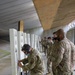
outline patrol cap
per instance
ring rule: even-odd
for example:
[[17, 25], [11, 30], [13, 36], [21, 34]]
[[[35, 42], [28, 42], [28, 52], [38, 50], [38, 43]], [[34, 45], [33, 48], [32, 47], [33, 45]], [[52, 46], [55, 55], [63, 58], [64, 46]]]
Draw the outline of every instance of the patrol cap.
[[56, 34], [59, 38], [61, 34], [61, 39], [60, 37], [61, 41], [63, 38], [64, 40], [65, 34], [63, 29], [58, 29], [56, 32]]
[[58, 29], [56, 32], [57, 35], [61, 35], [60, 34], [64, 35], [64, 30], [62, 29]]
[[24, 44], [22, 48], [22, 52], [23, 51], [29, 52], [29, 49], [32, 47], [28, 44]]

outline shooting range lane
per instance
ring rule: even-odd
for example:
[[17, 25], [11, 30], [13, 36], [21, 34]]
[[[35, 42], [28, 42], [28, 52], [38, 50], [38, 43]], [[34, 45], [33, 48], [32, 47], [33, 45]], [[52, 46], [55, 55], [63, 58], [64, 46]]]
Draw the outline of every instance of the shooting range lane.
[[[24, 58], [26, 56], [22, 53], [21, 49], [24, 43], [26, 43], [30, 45], [37, 50], [39, 51], [37, 52], [42, 52], [40, 51], [41, 49], [41, 48], [39, 44], [38, 45], [38, 41], [40, 41], [39, 36], [32, 34], [25, 33], [18, 31], [15, 29], [10, 29], [10, 44], [11, 52], [11, 56], [12, 70], [12, 75], [20, 75], [20, 73], [24, 71], [20, 70], [17, 64], [17, 61]], [[47, 72], [46, 69], [47, 71], [46, 66], [45, 64], [47, 63], [46, 55], [45, 57], [44, 53], [41, 53], [42, 57], [42, 59], [44, 62], [45, 73]], [[33, 40], [33, 38], [34, 38], [34, 39]], [[26, 42], [26, 40], [27, 40], [27, 41]], [[33, 42], [33, 43], [32, 44], [32, 42]]]

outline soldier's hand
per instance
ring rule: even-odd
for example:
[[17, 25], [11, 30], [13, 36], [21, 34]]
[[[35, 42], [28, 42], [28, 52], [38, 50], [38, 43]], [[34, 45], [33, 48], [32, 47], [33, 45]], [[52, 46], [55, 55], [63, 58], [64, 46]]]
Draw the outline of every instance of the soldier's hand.
[[22, 62], [22, 60], [18, 60], [18, 62]]
[[18, 66], [21, 67], [24, 65], [20, 64], [22, 63], [18, 61]]

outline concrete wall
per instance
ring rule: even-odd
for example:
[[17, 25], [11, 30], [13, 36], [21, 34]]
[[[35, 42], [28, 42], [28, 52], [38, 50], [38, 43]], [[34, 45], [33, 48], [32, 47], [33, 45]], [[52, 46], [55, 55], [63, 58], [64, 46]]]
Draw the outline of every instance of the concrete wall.
[[[34, 34], [38, 35], [43, 38], [44, 37], [48, 37], [49, 36], [53, 37], [53, 32], [54, 32], [61, 28], [64, 29], [66, 35], [68, 39], [72, 41], [74, 44], [74, 39], [75, 35], [74, 32], [75, 34], [74, 30], [75, 32], [74, 28], [70, 29], [68, 29], [68, 25], [66, 26], [62, 26], [48, 30], [44, 31], [43, 32], [43, 28], [41, 27], [32, 29], [25, 31], [27, 33]], [[68, 30], [69, 30], [69, 31], [68, 32]]]
[[42, 27], [40, 27], [28, 30], [24, 31], [27, 33], [38, 35], [43, 38], [44, 37], [52, 36], [51, 37], [53, 36], [53, 32], [54, 32], [61, 28], [64, 29], [64, 26], [61, 26], [59, 27], [48, 30], [44, 31]]
[[45, 37], [52, 36], [52, 33], [60, 28], [65, 28], [61, 26], [62, 27], [59, 27], [52, 29], [44, 31], [42, 27], [35, 28], [28, 30], [24, 31], [27, 33], [38, 35], [41, 37], [47, 36]]
[[75, 37], [74, 39], [75, 31], [74, 33], [75, 30], [73, 29], [72, 29], [68, 31], [66, 35], [68, 39], [72, 41], [74, 44]]
[[40, 36], [44, 35], [43, 34], [43, 28], [41, 27], [36, 27], [38, 28], [34, 28], [29, 30], [24, 31], [27, 33], [34, 34]]

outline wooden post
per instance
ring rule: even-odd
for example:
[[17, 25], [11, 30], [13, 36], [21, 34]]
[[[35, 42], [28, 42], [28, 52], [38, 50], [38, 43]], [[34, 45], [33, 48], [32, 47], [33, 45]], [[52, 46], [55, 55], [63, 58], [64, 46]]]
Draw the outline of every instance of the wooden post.
[[21, 19], [21, 21], [19, 21], [18, 26], [18, 31], [22, 31], [23, 33], [24, 29], [24, 23]]

